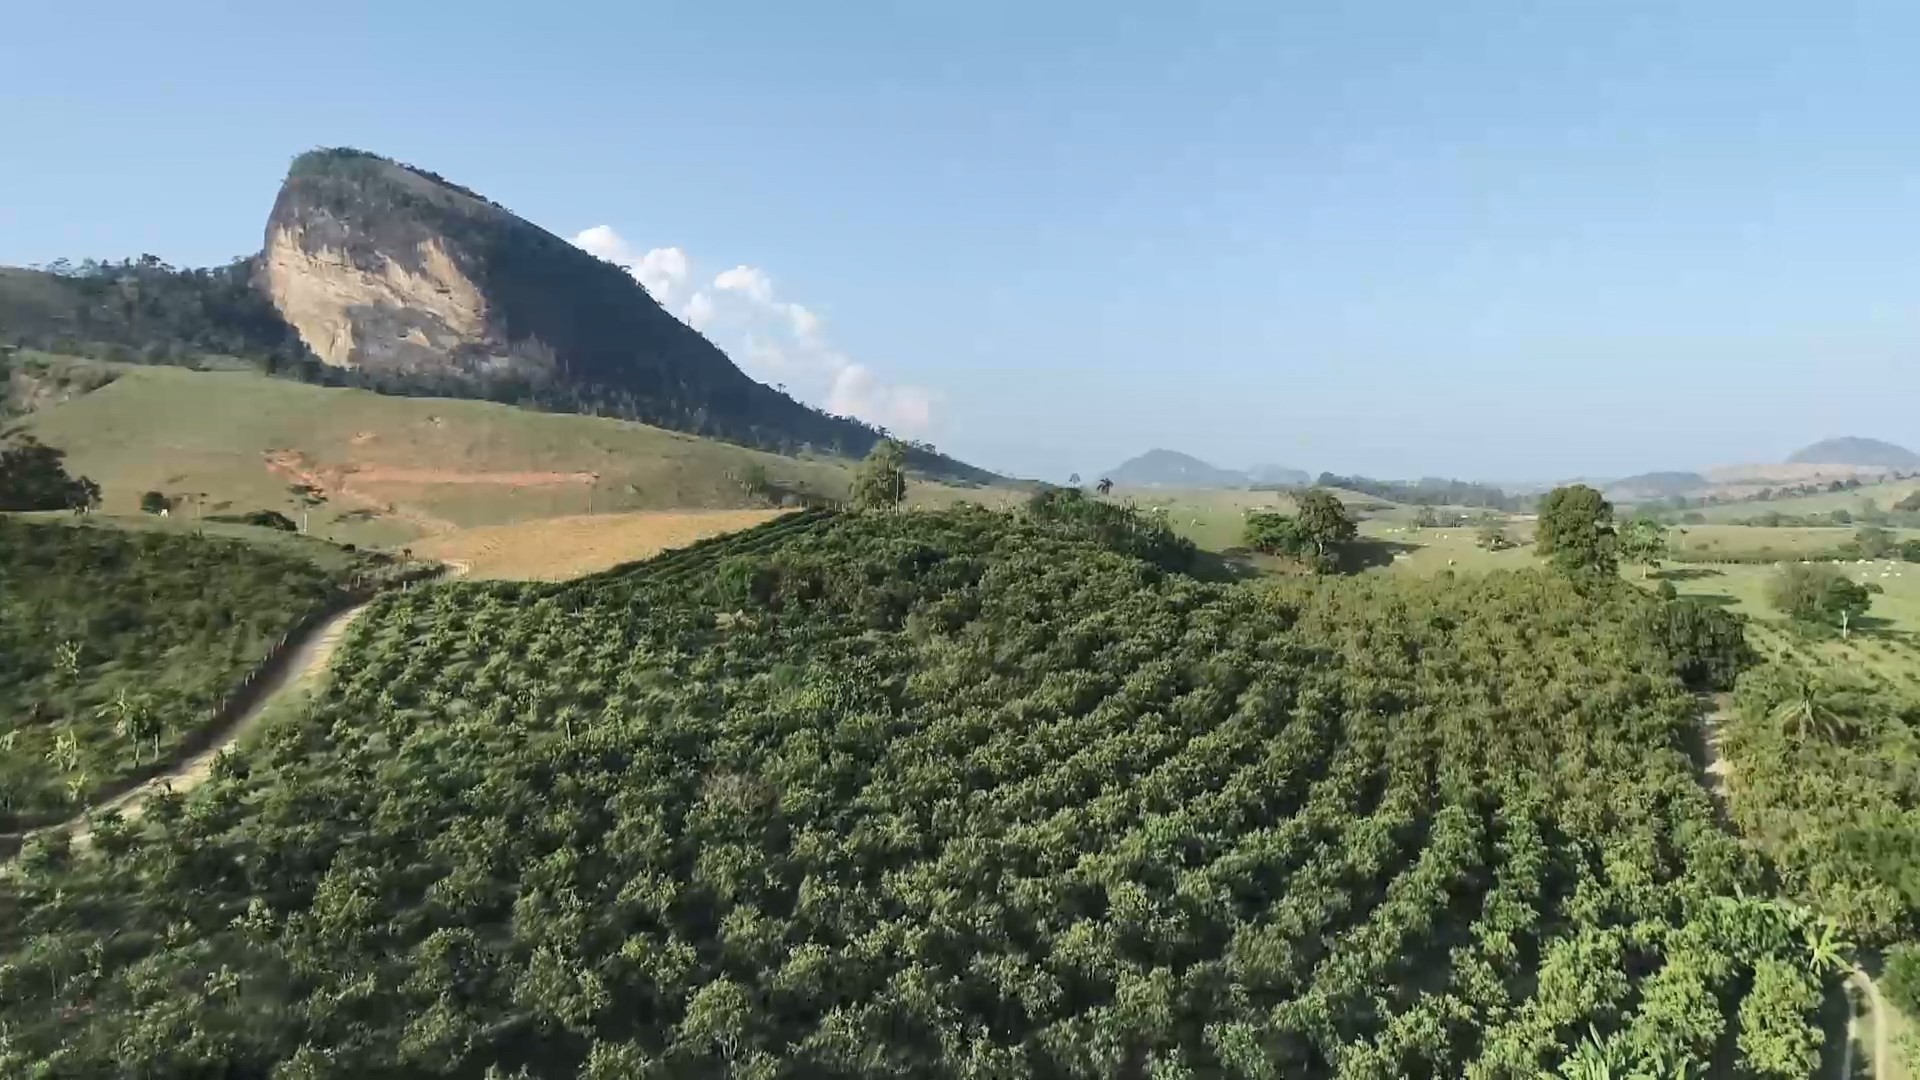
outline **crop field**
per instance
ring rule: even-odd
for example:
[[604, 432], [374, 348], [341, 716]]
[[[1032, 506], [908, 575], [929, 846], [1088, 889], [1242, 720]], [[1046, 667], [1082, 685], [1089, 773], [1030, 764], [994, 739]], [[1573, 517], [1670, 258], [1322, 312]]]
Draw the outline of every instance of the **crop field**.
[[1523, 1076], [1683, 1061], [1799, 1076], [1818, 1058], [1820, 982], [1788, 911], [1765, 897], [1760, 866], [1715, 820], [1690, 759], [1695, 700], [1634, 628], [1655, 601], [1626, 585], [1583, 595], [1541, 572], [1450, 581], [1399, 575], [1217, 587], [1096, 546], [1068, 525], [962, 510], [898, 515], [797, 514], [565, 585], [455, 582], [386, 597], [357, 621], [318, 700], [182, 803], [162, 800], [111, 844], [66, 854], [32, 846], [0, 889], [9, 1033], [0, 1066], [23, 1074], [54, 1060], [73, 1072], [309, 1071], [478, 1073], [488, 1061], [535, 1076]]
[[297, 619], [336, 596], [340, 576], [309, 559], [268, 547], [173, 532], [35, 522], [0, 514], [0, 832], [64, 817], [119, 780], [153, 767], [208, 720], [212, 707]]
[[560, 517], [514, 524], [467, 529], [432, 537], [412, 545], [416, 554], [466, 566], [469, 576], [479, 579], [564, 580], [591, 574], [622, 564], [652, 557], [668, 549], [764, 523], [784, 513], [775, 509], [695, 512], [647, 512]]

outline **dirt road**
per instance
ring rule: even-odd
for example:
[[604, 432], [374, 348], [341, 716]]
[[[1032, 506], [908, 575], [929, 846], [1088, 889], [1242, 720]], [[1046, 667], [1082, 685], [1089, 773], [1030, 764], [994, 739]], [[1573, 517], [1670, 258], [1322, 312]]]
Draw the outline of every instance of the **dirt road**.
[[146, 800], [165, 787], [184, 794], [207, 780], [216, 756], [254, 728], [265, 713], [290, 693], [303, 689], [325, 672], [347, 628], [367, 607], [363, 603], [339, 613], [313, 626], [261, 689], [252, 705], [210, 746], [159, 775], [114, 798], [92, 806], [70, 819], [29, 832], [24, 838], [70, 830], [76, 843], [84, 842], [89, 834], [86, 824], [87, 817], [115, 809], [128, 818], [136, 818]]

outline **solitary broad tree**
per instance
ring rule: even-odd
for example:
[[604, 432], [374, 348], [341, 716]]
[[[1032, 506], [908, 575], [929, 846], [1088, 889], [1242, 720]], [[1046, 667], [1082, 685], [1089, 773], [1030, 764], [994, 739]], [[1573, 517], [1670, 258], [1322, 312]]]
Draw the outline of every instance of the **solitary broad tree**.
[[1643, 579], [1666, 557], [1668, 550], [1666, 527], [1657, 521], [1644, 518], [1637, 518], [1627, 523], [1618, 534], [1617, 545], [1620, 555], [1629, 561], [1641, 566]]
[[1324, 568], [1330, 567], [1337, 559], [1340, 547], [1357, 536], [1357, 524], [1338, 497], [1325, 489], [1313, 488], [1300, 494], [1297, 498], [1299, 528], [1302, 539], [1313, 551], [1316, 561]]
[[1773, 607], [1795, 621], [1805, 624], [1840, 627], [1844, 636], [1850, 633], [1851, 624], [1869, 608], [1872, 592], [1866, 585], [1853, 581], [1841, 570], [1829, 564], [1792, 564], [1781, 569], [1768, 584], [1768, 599]]
[[853, 483], [852, 500], [856, 508], [896, 510], [904, 500], [907, 484], [904, 463], [904, 450], [900, 443], [892, 439], [885, 439], [875, 444], [862, 464]]
[[1356, 523], [1336, 496], [1320, 488], [1301, 493], [1296, 499], [1297, 514], [1292, 516], [1272, 513], [1250, 514], [1246, 520], [1245, 541], [1248, 547], [1265, 553], [1286, 555], [1303, 561], [1317, 572], [1327, 572], [1337, 567], [1340, 548], [1357, 534]]
[[1079, 474], [1076, 472], [1069, 475], [1069, 485], [1077, 489], [1082, 482]]
[[1421, 506], [1415, 515], [1413, 523], [1416, 528], [1434, 528], [1439, 526], [1438, 514], [1432, 506]]
[[1538, 551], [1560, 569], [1572, 572], [1612, 573], [1618, 567], [1612, 505], [1595, 489], [1583, 484], [1557, 487], [1542, 499], [1539, 508], [1536, 542]]

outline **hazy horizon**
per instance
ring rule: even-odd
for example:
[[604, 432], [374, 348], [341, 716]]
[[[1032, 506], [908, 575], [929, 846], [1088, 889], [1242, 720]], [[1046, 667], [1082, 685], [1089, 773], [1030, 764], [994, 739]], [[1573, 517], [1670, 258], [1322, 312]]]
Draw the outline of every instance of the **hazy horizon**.
[[1548, 13], [1507, 5], [1250, 12], [1225, 5], [1132, 11], [988, 5], [937, 11], [809, 12], [768, 5], [662, 14], [612, 5], [455, 20], [370, 6], [313, 21], [272, 12], [108, 5], [111, 10], [36, 7], [16, 14], [11, 77], [0, 89], [0, 134], [22, 166], [0, 172], [0, 264], [153, 254], [184, 266], [255, 252], [277, 183], [293, 155], [316, 146], [353, 145], [431, 169], [598, 253], [628, 263], [663, 303], [708, 334], [754, 377], [930, 441], [972, 463], [1027, 477], [1089, 476], [1157, 446], [1239, 470], [1258, 463], [1409, 479], [1427, 475], [1514, 482], [1775, 461], [1818, 439], [1853, 434], [1914, 446], [1920, 292], [1920, 150], [1904, 114], [1920, 85], [1910, 54], [1920, 10], [1870, 5], [1816, 15], [1721, 4]]

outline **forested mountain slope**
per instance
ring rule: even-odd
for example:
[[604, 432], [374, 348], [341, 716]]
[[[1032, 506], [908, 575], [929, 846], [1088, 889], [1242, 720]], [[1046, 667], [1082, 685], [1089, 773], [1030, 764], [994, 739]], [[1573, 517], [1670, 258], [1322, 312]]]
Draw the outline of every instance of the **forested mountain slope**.
[[573, 1076], [1535, 1076], [1548, 1069], [1737, 1061], [1759, 1076], [1807, 1075], [1821, 980], [1747, 850], [1719, 827], [1687, 757], [1694, 702], [1646, 626], [1666, 610], [1644, 592], [1524, 572], [1463, 583], [1384, 578], [1286, 582], [1268, 591], [1206, 584], [1089, 542], [1078, 526], [959, 510], [939, 514], [805, 515], [563, 587], [447, 584], [381, 600], [355, 627], [324, 698], [182, 804], [154, 805], [138, 835], [84, 854], [34, 847], [0, 891], [6, 1071], [256, 1075]]

